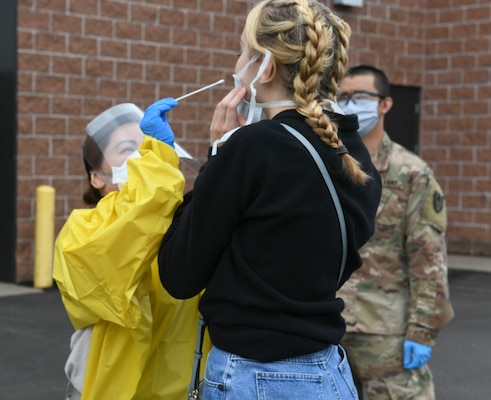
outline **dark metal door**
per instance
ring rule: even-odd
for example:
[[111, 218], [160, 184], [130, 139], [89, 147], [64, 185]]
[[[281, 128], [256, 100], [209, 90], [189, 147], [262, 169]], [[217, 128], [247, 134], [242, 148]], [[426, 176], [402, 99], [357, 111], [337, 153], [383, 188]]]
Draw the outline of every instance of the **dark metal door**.
[[2, 179], [3, 192], [0, 198], [0, 280], [11, 282], [15, 281], [16, 214], [16, 193], [17, 117], [16, 93], [17, 87], [17, 0], [2, 0], [2, 9], [0, 13], [0, 69], [0, 119], [2, 126], [2, 131], [0, 135], [0, 168]]
[[394, 141], [402, 145], [413, 152], [418, 153], [419, 137], [420, 88], [391, 85], [391, 96], [393, 99], [393, 106], [385, 118], [384, 125], [387, 132]]

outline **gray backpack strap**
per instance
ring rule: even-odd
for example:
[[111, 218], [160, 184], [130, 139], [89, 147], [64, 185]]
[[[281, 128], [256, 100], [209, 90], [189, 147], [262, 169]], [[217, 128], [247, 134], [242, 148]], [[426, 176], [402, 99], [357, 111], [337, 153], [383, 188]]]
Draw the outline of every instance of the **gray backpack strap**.
[[282, 123], [281, 125], [290, 133], [304, 145], [311, 155], [318, 167], [323, 177], [331, 195], [337, 214], [340, 228], [342, 244], [342, 252], [343, 250], [341, 265], [338, 277], [338, 287], [342, 277], [346, 265], [347, 253], [347, 234], [344, 216], [340, 201], [331, 178], [323, 161], [318, 153], [309, 141], [295, 129], [288, 125]]
[[203, 396], [200, 392], [201, 388], [200, 375], [200, 367], [202, 355], [202, 348], [206, 326], [206, 322], [201, 314], [199, 314], [198, 325], [198, 330], [197, 334], [195, 350], [194, 355], [194, 361], [192, 369], [191, 380], [188, 389], [188, 395], [187, 399], [199, 399]]

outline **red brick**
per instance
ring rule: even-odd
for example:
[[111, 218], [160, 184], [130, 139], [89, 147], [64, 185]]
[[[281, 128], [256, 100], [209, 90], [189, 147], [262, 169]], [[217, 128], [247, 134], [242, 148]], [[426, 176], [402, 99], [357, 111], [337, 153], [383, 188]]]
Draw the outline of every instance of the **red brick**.
[[91, 77], [91, 76], [96, 77], [112, 77], [114, 74], [114, 68], [115, 63], [113, 61], [109, 61], [97, 59], [89, 59], [86, 61], [85, 68], [86, 76]]
[[467, 194], [463, 199], [462, 203], [462, 207], [467, 208], [475, 208], [482, 209], [486, 207], [487, 200], [484, 196], [480, 195], [473, 195]]
[[71, 77], [68, 79], [69, 93], [73, 95], [75, 94], [87, 96], [92, 96], [96, 94], [97, 90], [96, 82], [92, 79], [84, 78], [79, 78]]
[[[143, 64], [136, 64], [133, 62], [128, 62], [124, 61], [122, 62], [118, 62], [114, 65], [116, 65], [116, 77], [119, 78], [134, 80], [133, 79], [139, 80], [143, 78]], [[148, 71], [149, 66], [145, 64], [145, 69]], [[152, 78], [149, 77], [147, 72], [146, 78], [151, 80]], [[164, 69], [159, 66], [155, 66], [160, 70]]]
[[171, 80], [172, 75], [171, 71], [172, 69], [170, 65], [164, 65], [156, 63], [155, 64], [146, 62], [144, 66], [144, 70], [143, 74], [146, 82], [167, 82]]
[[[32, 133], [33, 129], [32, 130], [33, 124], [33, 119], [32, 115], [24, 116], [19, 115], [17, 119], [18, 127], [18, 138], [19, 138], [23, 138], [25, 135], [29, 135]], [[18, 139], [18, 143], [19, 143], [19, 139]]]
[[127, 88], [127, 86], [125, 82], [105, 80], [101, 80], [99, 84], [99, 88], [98, 93], [101, 96], [106, 97], [110, 97], [124, 99], [129, 99], [129, 94]]
[[167, 25], [172, 26], [177, 26], [182, 27], [184, 24], [186, 19], [186, 15], [184, 11], [175, 9], [161, 9], [160, 16], [159, 25], [163, 26]]
[[100, 56], [105, 57], [117, 58], [121, 59], [125, 59], [129, 58], [129, 47], [128, 43], [114, 40], [102, 40], [100, 43]]
[[88, 36], [105, 37], [112, 37], [114, 28], [113, 26], [113, 22], [101, 19], [87, 18], [85, 21], [85, 31]]
[[180, 68], [175, 69], [174, 74], [174, 82], [188, 82], [193, 83], [197, 82], [198, 78], [198, 70], [194, 67], [189, 66], [185, 66]]
[[129, 39], [138, 41], [142, 41], [142, 26], [139, 24], [123, 22], [115, 24], [116, 37], [123, 39]]
[[34, 166], [34, 161], [33, 157], [28, 157], [18, 156], [17, 159], [17, 175], [18, 177], [23, 176], [27, 176], [29, 177], [33, 175]]
[[66, 79], [62, 76], [57, 76], [59, 77], [52, 76], [38, 75], [35, 79], [35, 85], [37, 93], [54, 93], [59, 94], [65, 92], [66, 83]]
[[67, 2], [64, 0], [37, 0], [37, 4], [36, 4], [39, 9], [44, 9], [60, 11], [65, 11]]
[[26, 96], [24, 95], [18, 95], [17, 101], [18, 111], [19, 113], [24, 114], [42, 113], [44, 114], [49, 113], [50, 105], [50, 100], [45, 96], [37, 96], [31, 94]]
[[[201, 4], [201, 10], [211, 12], [218, 13], [222, 13], [226, 12], [224, 8], [224, 3], [228, 3], [227, 2], [215, 1], [211, 1], [205, 2], [207, 1], [202, 1]], [[183, 3], [186, 1], [184, 0], [178, 0]]]
[[453, 100], [460, 100], [471, 99], [475, 98], [475, 88], [473, 87], [452, 87], [454, 88], [450, 88], [450, 99]]
[[169, 44], [170, 40], [170, 29], [166, 27], [156, 26], [146, 26], [144, 33], [144, 39], [147, 43], [148, 41], [152, 42], [156, 42], [160, 44], [165, 43]]
[[482, 146], [486, 146], [487, 142], [487, 135], [483, 133], [479, 133], [470, 131], [462, 131], [466, 133], [464, 134], [463, 135], [463, 145], [466, 146], [474, 146], [478, 148]]
[[211, 18], [210, 14], [206, 14], [201, 11], [195, 12], [190, 11], [187, 15], [187, 24], [190, 28], [194, 30], [205, 31], [209, 31], [212, 29]]
[[130, 56], [132, 60], [137, 60], [157, 61], [157, 47], [153, 45], [132, 44], [130, 48]]
[[66, 36], [61, 34], [55, 34], [37, 33], [35, 37], [35, 46], [36, 50], [41, 51], [46, 51], [62, 53], [66, 52]]
[[433, 40], [449, 38], [450, 36], [450, 28], [447, 26], [436, 26], [432, 27], [429, 27], [426, 33], [427, 33], [427, 40]]
[[87, 55], [97, 55], [97, 41], [94, 39], [75, 37], [70, 37], [69, 42], [69, 49], [70, 53], [80, 54]]
[[27, 32], [18, 30], [17, 34], [18, 48], [19, 49], [29, 50], [34, 48], [34, 36], [31, 32]]
[[42, 30], [47, 31], [49, 28], [49, 14], [38, 10], [36, 11], [27, 10], [23, 9], [19, 9], [18, 14], [18, 26], [24, 29], [30, 29], [42, 31]]
[[[243, 15], [245, 16], [247, 13], [247, 6], [246, 2], [238, 0], [239, 1], [233, 0], [229, 0], [225, 2], [225, 4], [226, 9], [224, 11], [225, 14], [238, 16]], [[220, 9], [215, 11], [220, 12]], [[202, 9], [204, 9], [203, 6], [202, 4]], [[212, 2], [208, 2], [206, 3], [210, 3]], [[208, 11], [212, 11], [214, 10], [210, 10]]]
[[481, 100], [482, 101], [466, 101], [463, 105], [463, 114], [468, 116], [473, 115], [479, 115], [489, 117], [489, 111], [486, 103]]
[[74, 115], [78, 115], [82, 114], [82, 102], [81, 98], [71, 98], [65, 97], [63, 98], [57, 97], [53, 99], [53, 113], [58, 114], [64, 116]]
[[134, 82], [130, 84], [129, 91], [129, 98], [135, 101], [139, 99], [143, 99], [154, 98], [156, 88], [154, 84], [150, 83]]
[[164, 63], [177, 64], [183, 64], [184, 62], [184, 53], [182, 49], [168, 46], [161, 46], [159, 49], [159, 57], [158, 61], [160, 61]]
[[114, 20], [118, 20], [129, 21], [129, 5], [125, 2], [117, 2], [106, 0], [108, 1], [102, 1], [100, 4], [101, 11], [101, 15], [107, 18]]
[[70, 75], [82, 75], [82, 58], [77, 56], [51, 56], [51, 62], [52, 66], [51, 66], [53, 73], [65, 74]]
[[148, 23], [153, 23], [157, 22], [157, 17], [158, 13], [157, 11], [157, 7], [151, 6], [146, 6], [134, 4], [131, 7], [131, 20], [136, 21]]
[[[235, 33], [239, 32], [239, 27], [236, 26], [235, 21], [228, 16], [224, 16], [216, 15], [215, 16], [213, 23], [212, 31], [217, 32], [230, 32]], [[240, 27], [241, 30], [244, 27]]]
[[100, 3], [100, 0], [84, 0], [82, 1], [70, 1], [69, 4], [70, 7], [69, 10], [71, 13], [91, 15], [97, 15], [98, 4]]
[[56, 14], [52, 16], [52, 30], [58, 32], [63, 32], [75, 34], [82, 34], [82, 19], [79, 17]]
[[35, 175], [40, 176], [50, 175], [51, 176], [63, 175], [66, 171], [65, 170], [65, 161], [63, 158], [41, 157], [43, 158], [37, 157], [34, 167], [35, 167]]
[[464, 164], [462, 170], [462, 174], [460, 174], [464, 177], [486, 177], [488, 176], [483, 164], [477, 164], [473, 159], [471, 164]]
[[[486, 144], [486, 139], [485, 141], [487, 135], [484, 134], [480, 135], [481, 139], [480, 143], [484, 146], [477, 148], [477, 161], [480, 162], [484, 162], [491, 163], [491, 149], [489, 148], [484, 147]], [[475, 144], [479, 145], [479, 142]], [[491, 182], [491, 180], [488, 181]]]
[[36, 117], [35, 122], [35, 130], [36, 134], [40, 134], [59, 135], [64, 135], [66, 130], [65, 127], [65, 121], [66, 121], [65, 117], [54, 117], [48, 116], [50, 117]]

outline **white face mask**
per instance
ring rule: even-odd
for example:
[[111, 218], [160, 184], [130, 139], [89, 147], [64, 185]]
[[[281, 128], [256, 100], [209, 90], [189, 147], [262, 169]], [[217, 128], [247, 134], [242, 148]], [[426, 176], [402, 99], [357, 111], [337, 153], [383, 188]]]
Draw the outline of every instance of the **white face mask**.
[[358, 118], [359, 127], [358, 132], [362, 138], [369, 133], [373, 129], [377, 123], [379, 119], [378, 112], [378, 107], [379, 103], [377, 101], [369, 100], [357, 100], [356, 104], [352, 101], [348, 102], [348, 104], [339, 105], [346, 115], [351, 114], [356, 114]]
[[[245, 126], [266, 118], [263, 109], [284, 106], [296, 106], [296, 102], [292, 100], [287, 100], [264, 103], [256, 103], [256, 91], [254, 84], [262, 77], [271, 57], [271, 52], [267, 50], [263, 61], [260, 66], [256, 75], [249, 85], [249, 87], [251, 94], [251, 100], [249, 101], [243, 99], [237, 108], [237, 112], [245, 116], [246, 120]], [[241, 86], [241, 79], [247, 71], [249, 66], [259, 59], [259, 54], [255, 54], [238, 73], [233, 75], [235, 87]]]
[[[249, 85], [249, 87], [251, 94], [251, 100], [249, 101], [243, 99], [237, 108], [237, 112], [244, 115], [246, 118], [245, 126], [266, 118], [263, 111], [264, 108], [269, 108], [287, 106], [297, 106], [296, 102], [292, 100], [287, 100], [264, 103], [256, 103], [256, 90], [253, 84], [262, 77], [271, 57], [271, 52], [267, 50], [263, 61], [260, 66], [256, 75]], [[259, 54], [255, 54], [238, 73], [233, 75], [235, 87], [241, 86], [241, 80], [250, 65], [259, 59]], [[237, 127], [227, 132], [219, 139], [215, 140], [212, 146], [211, 156], [216, 156], [218, 149], [218, 145], [228, 140], [240, 127]]]

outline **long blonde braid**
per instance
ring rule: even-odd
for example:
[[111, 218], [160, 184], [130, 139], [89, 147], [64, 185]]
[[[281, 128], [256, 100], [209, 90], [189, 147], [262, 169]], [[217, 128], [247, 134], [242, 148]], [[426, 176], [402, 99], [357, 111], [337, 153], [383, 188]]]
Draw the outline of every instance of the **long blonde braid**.
[[323, 110], [323, 101], [321, 95], [332, 100], [338, 89], [337, 82], [343, 77], [348, 61], [347, 50], [350, 33], [350, 28], [345, 22], [331, 12], [328, 7], [314, 0], [263, 0], [251, 10], [247, 18], [245, 32], [248, 44], [252, 51], [264, 54], [266, 49], [272, 52], [273, 68], [279, 72], [287, 89], [291, 91], [296, 102], [298, 112], [306, 118], [306, 122], [322, 140], [342, 157], [343, 167], [348, 176], [356, 183], [366, 183], [370, 177], [360, 168], [360, 163], [350, 155], [337, 133], [338, 127]]

